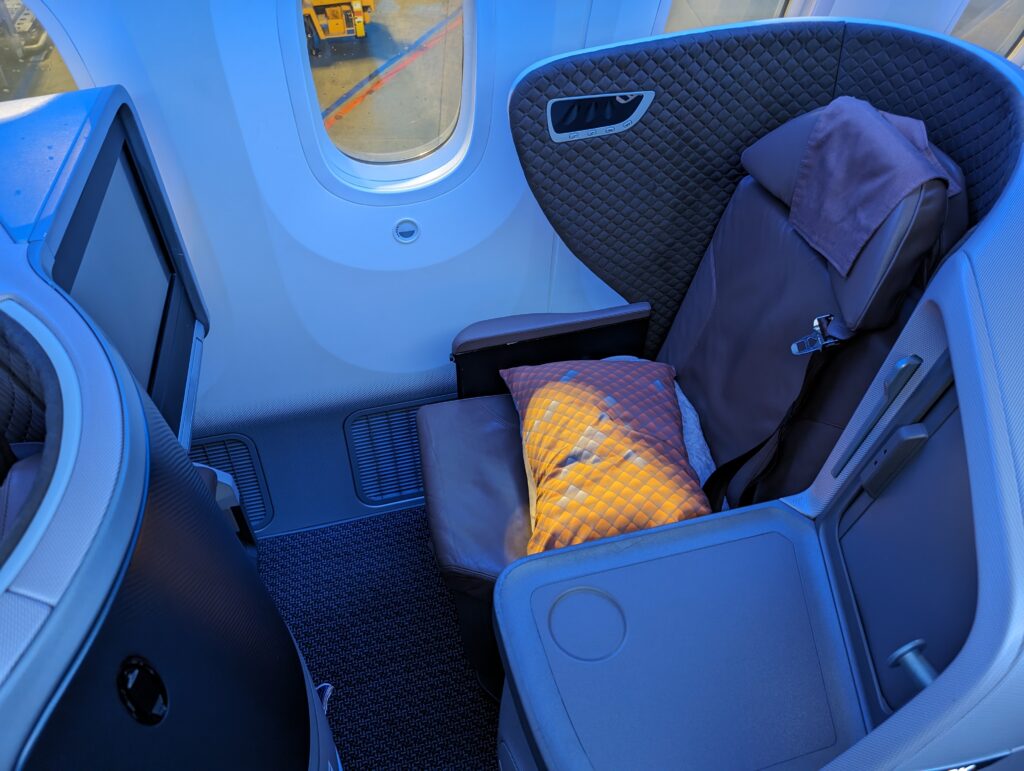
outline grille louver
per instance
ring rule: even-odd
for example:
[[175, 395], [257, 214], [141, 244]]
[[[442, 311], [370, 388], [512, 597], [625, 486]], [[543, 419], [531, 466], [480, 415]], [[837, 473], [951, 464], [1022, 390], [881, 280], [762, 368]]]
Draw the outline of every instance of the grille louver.
[[254, 448], [247, 438], [239, 436], [222, 436], [194, 440], [189, 456], [193, 462], [201, 463], [231, 474], [238, 488], [243, 510], [254, 530], [259, 530], [268, 524], [273, 514], [261, 469], [258, 467]]
[[357, 495], [367, 504], [376, 505], [417, 498], [424, 493], [416, 424], [418, 405], [357, 413], [348, 418], [347, 429], [350, 455], [353, 466]]

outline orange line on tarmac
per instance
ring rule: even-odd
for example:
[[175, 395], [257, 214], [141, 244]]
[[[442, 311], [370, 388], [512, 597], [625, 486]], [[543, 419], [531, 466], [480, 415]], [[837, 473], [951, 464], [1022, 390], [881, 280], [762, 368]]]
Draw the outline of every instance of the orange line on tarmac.
[[335, 123], [354, 109], [368, 97], [377, 91], [447, 36], [447, 34], [462, 25], [462, 15], [460, 14], [416, 48], [408, 51], [389, 68], [354, 95], [332, 114], [323, 120], [326, 129], [330, 129]]

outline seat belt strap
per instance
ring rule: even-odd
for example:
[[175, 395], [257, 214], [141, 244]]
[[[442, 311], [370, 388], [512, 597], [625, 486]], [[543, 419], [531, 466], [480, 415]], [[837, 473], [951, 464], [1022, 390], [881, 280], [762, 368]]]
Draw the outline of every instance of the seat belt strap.
[[718, 466], [707, 479], [702, 487], [712, 511], [720, 511], [723, 507], [728, 486], [739, 470], [765, 446], [776, 434], [778, 428], [772, 434], [747, 451]]
[[812, 334], [793, 343], [790, 351], [795, 355], [808, 355], [803, 379], [800, 387], [776, 428], [763, 439], [746, 451], [718, 466], [705, 482], [703, 489], [713, 511], [721, 511], [728, 488], [737, 474], [744, 466], [774, 440], [774, 446], [759, 471], [744, 488], [739, 500], [732, 502], [736, 506], [745, 506], [752, 502], [755, 487], [775, 459], [787, 427], [810, 392], [815, 381], [827, 362], [831, 359], [831, 352], [837, 344], [852, 337], [853, 333], [834, 321], [830, 313], [814, 319]]

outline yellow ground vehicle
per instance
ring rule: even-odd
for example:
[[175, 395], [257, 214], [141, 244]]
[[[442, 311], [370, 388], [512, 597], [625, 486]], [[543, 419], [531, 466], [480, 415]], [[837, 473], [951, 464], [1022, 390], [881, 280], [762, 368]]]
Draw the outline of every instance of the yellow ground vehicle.
[[347, 0], [339, 2], [338, 0], [303, 0], [303, 15], [308, 47], [312, 55], [319, 56], [323, 44], [350, 37], [364, 38], [366, 34], [366, 26], [370, 23], [373, 10], [373, 3], [366, 0]]

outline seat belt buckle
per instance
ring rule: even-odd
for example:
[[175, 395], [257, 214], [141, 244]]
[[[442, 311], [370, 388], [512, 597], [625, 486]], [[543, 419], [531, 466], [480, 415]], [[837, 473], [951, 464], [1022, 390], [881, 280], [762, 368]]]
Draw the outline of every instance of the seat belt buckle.
[[794, 355], [799, 356], [811, 354], [842, 342], [844, 338], [830, 333], [829, 328], [835, 318], [831, 313], [815, 317], [812, 324], [812, 333], [792, 343], [790, 352]]

